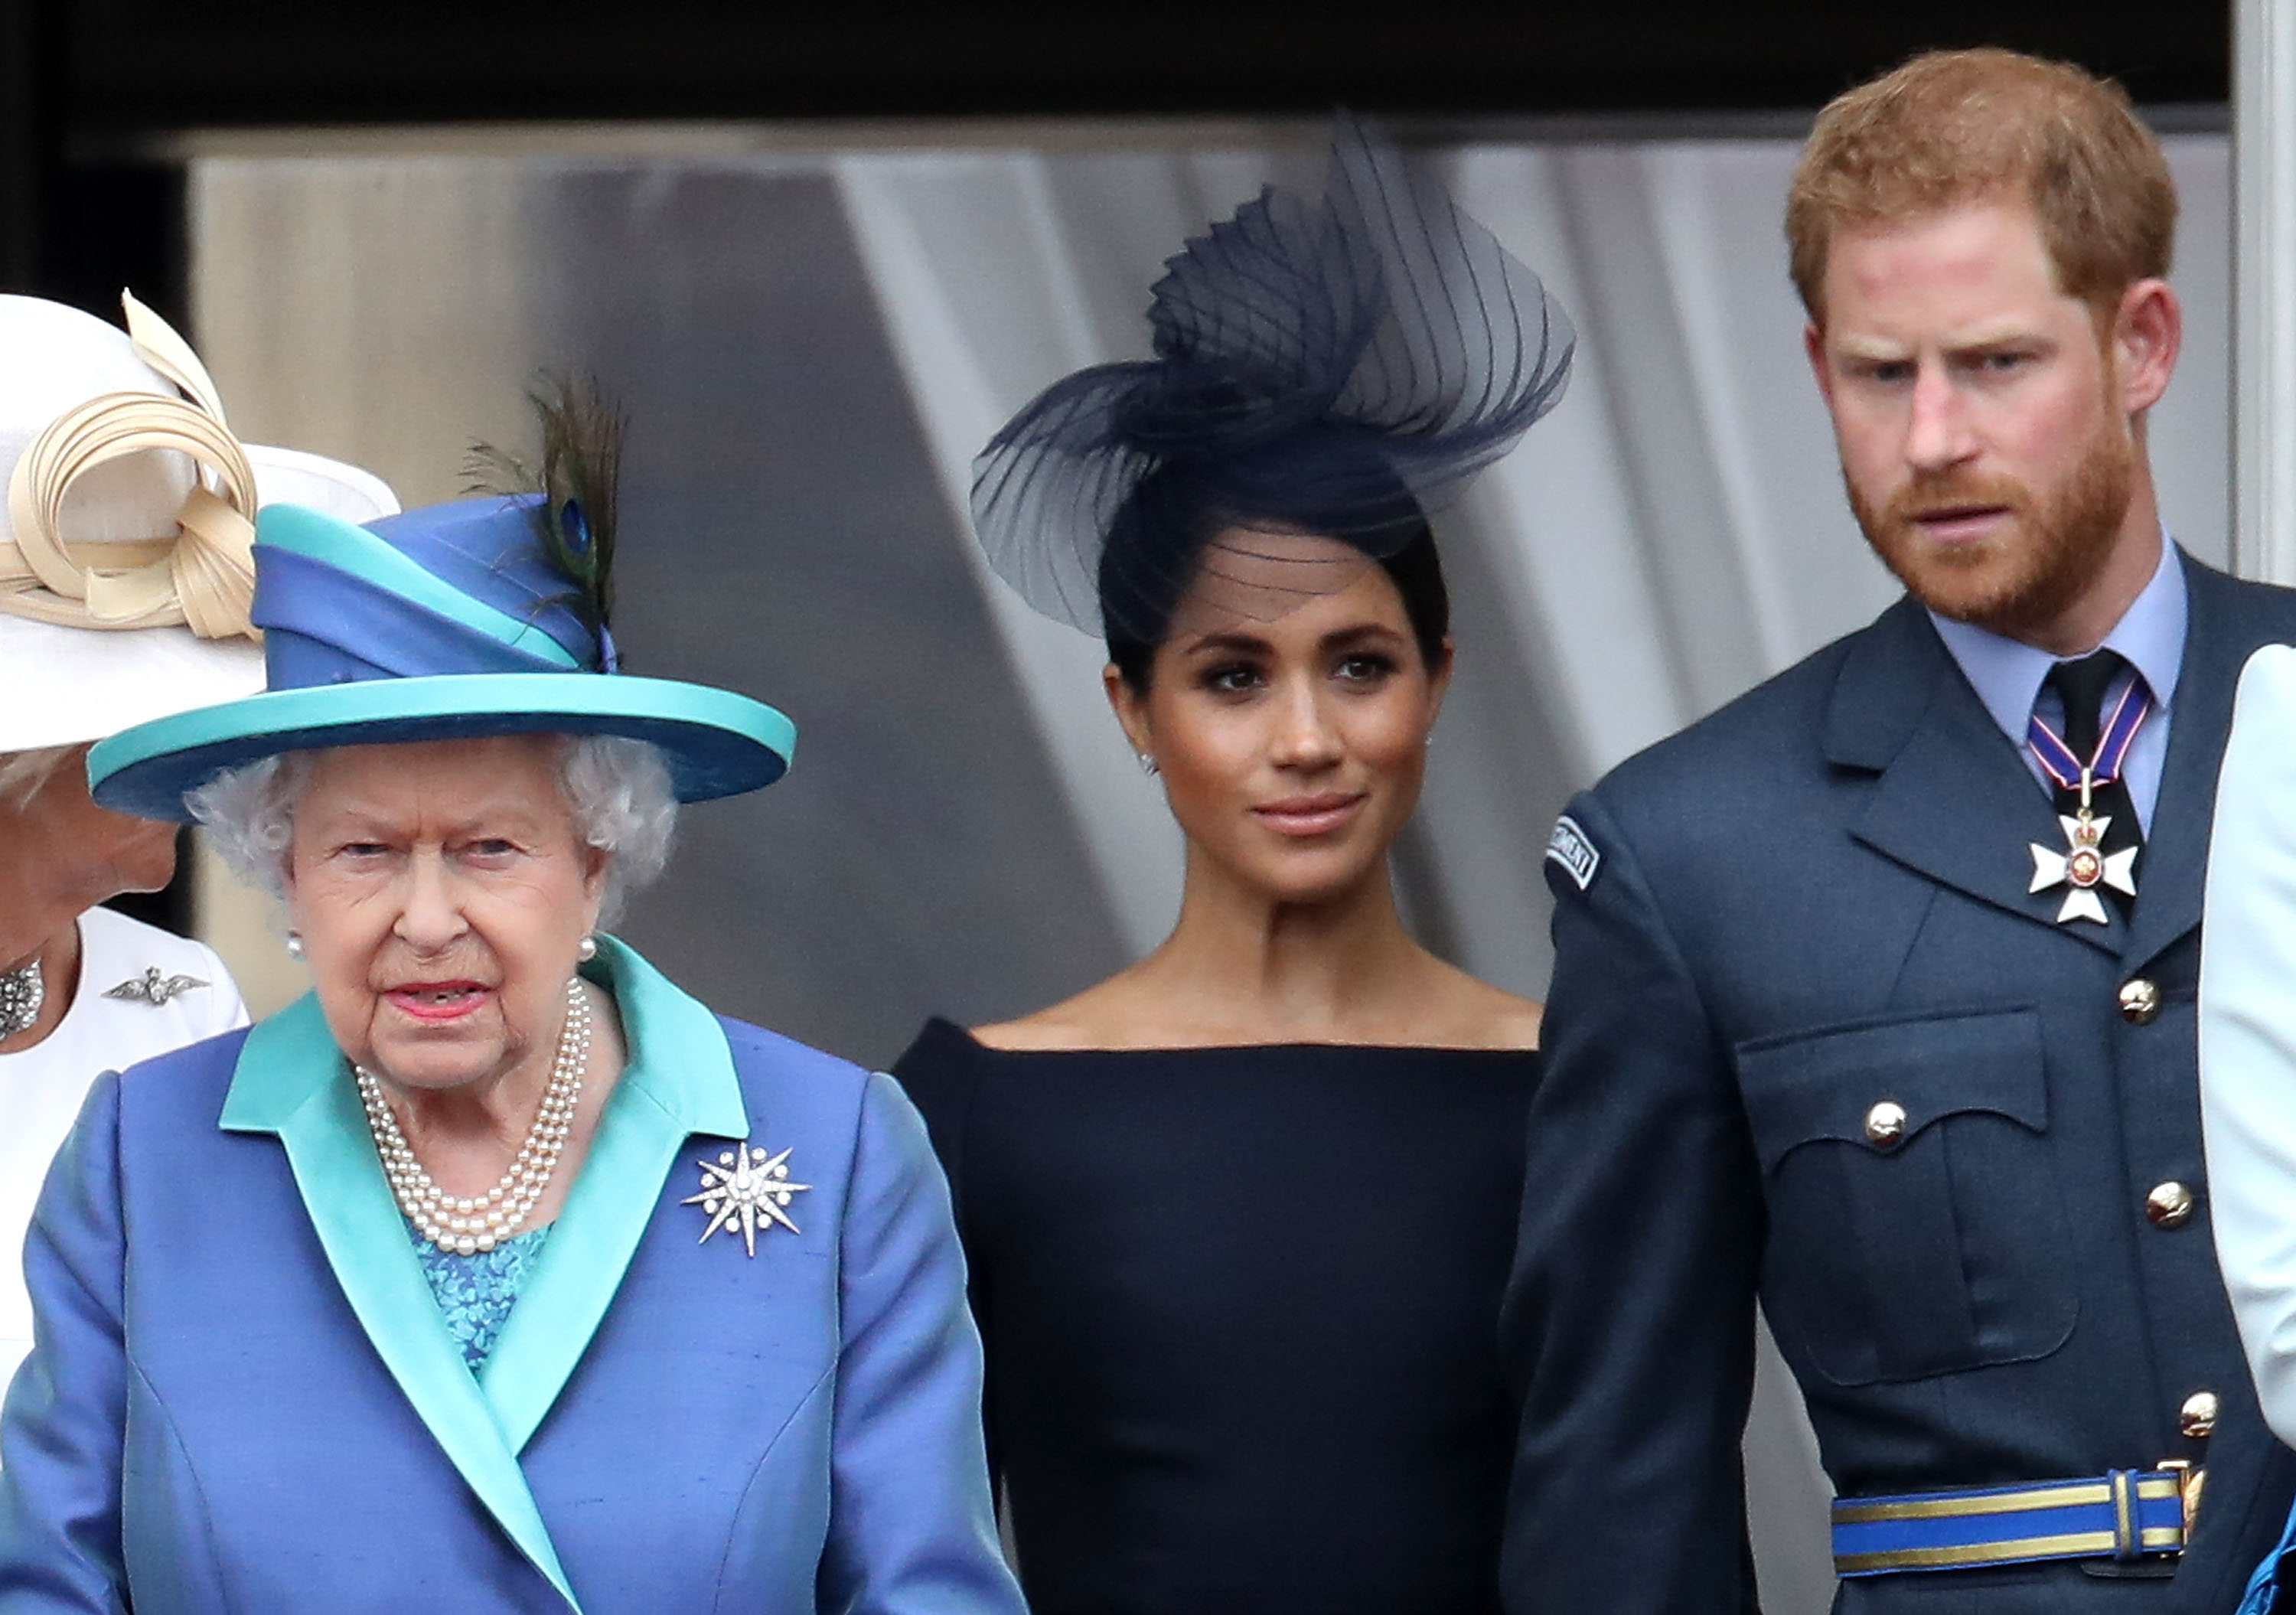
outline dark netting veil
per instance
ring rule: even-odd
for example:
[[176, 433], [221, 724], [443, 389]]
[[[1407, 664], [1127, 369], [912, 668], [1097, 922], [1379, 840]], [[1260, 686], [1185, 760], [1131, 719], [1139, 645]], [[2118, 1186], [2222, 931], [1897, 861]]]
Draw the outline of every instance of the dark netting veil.
[[[1222, 563], [1207, 547], [1222, 529], [1257, 525], [1340, 537], [1376, 559], [1392, 554], [1561, 398], [1576, 340], [1570, 320], [1537, 276], [1390, 144], [1343, 113], [1335, 129], [1324, 196], [1310, 199], [1273, 186], [1168, 260], [1149, 309], [1153, 359], [1088, 367], [1052, 385], [1001, 430], [976, 461], [972, 512], [990, 566], [1039, 611], [1088, 630], [1152, 644], [1191, 578]], [[1302, 575], [1300, 595], [1330, 586]]]

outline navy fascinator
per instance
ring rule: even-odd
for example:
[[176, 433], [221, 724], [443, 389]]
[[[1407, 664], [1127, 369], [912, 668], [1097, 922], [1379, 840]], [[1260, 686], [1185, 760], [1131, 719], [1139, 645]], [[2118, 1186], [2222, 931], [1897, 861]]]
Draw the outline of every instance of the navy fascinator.
[[1006, 423], [976, 461], [972, 505], [977, 534], [992, 568], [1040, 612], [1112, 638], [1153, 643], [1189, 580], [1218, 561], [1206, 550], [1223, 529], [1271, 525], [1342, 538], [1375, 559], [1393, 554], [1562, 397], [1576, 342], [1570, 321], [1535, 275], [1388, 143], [1344, 113], [1335, 127], [1324, 195], [1312, 199], [1271, 186], [1170, 259], [1152, 293], [1152, 359], [1092, 366], [1057, 381]]

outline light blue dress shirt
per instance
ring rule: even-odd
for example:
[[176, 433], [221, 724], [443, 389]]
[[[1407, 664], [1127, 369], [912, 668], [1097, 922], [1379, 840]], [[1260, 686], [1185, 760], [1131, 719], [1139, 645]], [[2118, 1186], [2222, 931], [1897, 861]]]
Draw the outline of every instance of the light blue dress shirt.
[[[2187, 627], [2187, 590], [2178, 550], [2164, 535], [2161, 558], [2152, 578], [2097, 648], [2117, 652], [2144, 677], [2153, 696], [2153, 710], [2136, 737], [2124, 763], [2123, 775], [2144, 831], [2149, 836], [2164, 765]], [[2062, 702], [2043, 685], [2052, 668], [2062, 659], [2045, 651], [1931, 611], [1931, 618], [1949, 652], [1993, 719], [2009, 739], [2044, 791], [2054, 789], [2026, 742], [2029, 719], [2038, 706], [2044, 721], [2062, 733]], [[2107, 709], [2128, 684], [2125, 676], [2107, 690]]]

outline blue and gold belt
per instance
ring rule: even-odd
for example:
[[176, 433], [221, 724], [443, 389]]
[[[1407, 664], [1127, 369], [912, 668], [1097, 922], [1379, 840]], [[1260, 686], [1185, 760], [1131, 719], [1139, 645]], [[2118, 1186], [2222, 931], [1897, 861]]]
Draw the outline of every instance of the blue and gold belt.
[[2037, 1482], [1893, 1496], [1836, 1500], [1833, 1508], [1833, 1545], [1837, 1574], [1845, 1578], [1915, 1570], [1974, 1568], [2062, 1559], [2106, 1558], [2125, 1560], [2182, 1552], [2202, 1480], [2201, 1472], [2177, 1464], [2147, 1471], [2115, 1470], [2098, 1479]]

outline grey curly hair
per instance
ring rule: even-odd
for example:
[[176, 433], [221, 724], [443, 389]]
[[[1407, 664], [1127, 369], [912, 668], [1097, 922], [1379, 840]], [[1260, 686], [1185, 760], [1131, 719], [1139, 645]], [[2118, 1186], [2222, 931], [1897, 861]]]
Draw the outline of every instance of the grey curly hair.
[[[667, 762], [657, 747], [635, 738], [569, 734], [559, 764], [559, 785], [583, 841], [611, 854], [598, 924], [608, 927], [619, 917], [628, 897], [660, 875], [671, 848], [678, 806]], [[226, 770], [185, 796], [186, 807], [208, 832], [210, 844], [239, 879], [283, 899], [293, 811], [312, 771], [314, 752], [291, 750]]]

